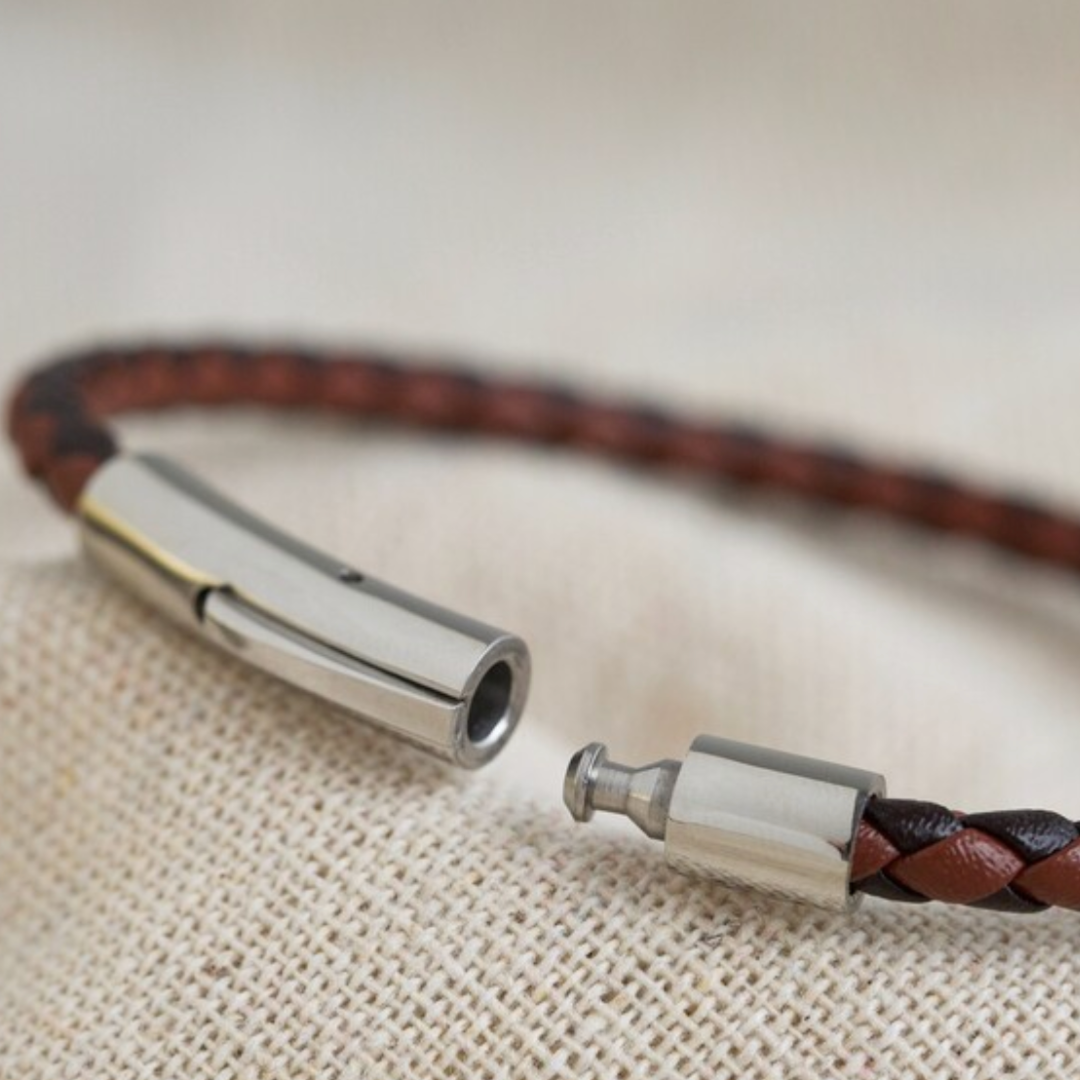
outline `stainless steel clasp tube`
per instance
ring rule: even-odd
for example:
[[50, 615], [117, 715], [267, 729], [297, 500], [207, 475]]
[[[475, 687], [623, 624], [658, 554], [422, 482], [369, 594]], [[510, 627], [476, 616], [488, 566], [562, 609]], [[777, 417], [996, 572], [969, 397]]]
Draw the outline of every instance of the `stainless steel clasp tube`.
[[84, 545], [91, 558], [169, 616], [257, 666], [458, 765], [471, 768], [487, 763], [505, 744], [519, 720], [526, 699], [530, 670], [528, 650], [520, 638], [427, 602], [374, 579], [283, 534], [163, 458], [122, 454], [105, 464], [91, 480], [78, 506]]
[[695, 739], [683, 762], [664, 760], [635, 769], [610, 761], [602, 743], [589, 744], [573, 757], [564, 780], [564, 800], [575, 820], [588, 821], [596, 810], [626, 815], [650, 837], [663, 841], [668, 863], [681, 872], [833, 909], [846, 910], [858, 903], [850, 888], [850, 863], [859, 822], [868, 798], [885, 794], [885, 780], [876, 773], [706, 735]]

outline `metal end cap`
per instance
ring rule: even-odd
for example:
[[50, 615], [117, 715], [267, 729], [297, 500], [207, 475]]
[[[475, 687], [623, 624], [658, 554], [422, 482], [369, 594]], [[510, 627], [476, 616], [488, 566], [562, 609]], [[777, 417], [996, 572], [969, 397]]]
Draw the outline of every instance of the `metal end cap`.
[[588, 822], [594, 814], [593, 794], [596, 777], [600, 768], [608, 759], [606, 746], [601, 743], [591, 743], [574, 754], [570, 761], [565, 775], [563, 789], [563, 800], [572, 817], [578, 822]]

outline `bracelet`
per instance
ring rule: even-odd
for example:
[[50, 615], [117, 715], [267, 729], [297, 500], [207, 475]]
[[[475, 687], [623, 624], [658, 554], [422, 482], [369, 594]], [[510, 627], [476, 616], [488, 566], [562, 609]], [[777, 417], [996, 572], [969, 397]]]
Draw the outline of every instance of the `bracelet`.
[[[1080, 521], [1035, 503], [964, 486], [946, 476], [875, 464], [833, 447], [795, 444], [734, 423], [704, 423], [649, 408], [601, 401], [560, 388], [499, 379], [448, 366], [407, 363], [374, 350], [338, 351], [203, 345], [153, 345], [80, 352], [33, 370], [11, 396], [7, 425], [25, 468], [78, 523], [90, 559], [176, 620], [244, 659], [458, 765], [473, 768], [492, 760], [511, 735], [525, 706], [530, 670], [528, 650], [520, 638], [410, 596], [287, 536], [162, 458], [121, 453], [104, 417], [171, 406], [244, 404], [306, 409], [580, 450], [866, 511], [982, 542], [1065, 570], [1080, 570]], [[667, 859], [678, 870], [837, 909], [850, 908], [864, 893], [899, 902], [940, 901], [1019, 913], [1080, 906], [1080, 828], [1068, 818], [1040, 809], [961, 814], [929, 802], [885, 798], [882, 777], [867, 772], [702, 735], [681, 762], [663, 761], [634, 770], [608, 760], [605, 747], [592, 743], [573, 757], [564, 782], [564, 800], [577, 821], [599, 810], [624, 814], [664, 845]]]

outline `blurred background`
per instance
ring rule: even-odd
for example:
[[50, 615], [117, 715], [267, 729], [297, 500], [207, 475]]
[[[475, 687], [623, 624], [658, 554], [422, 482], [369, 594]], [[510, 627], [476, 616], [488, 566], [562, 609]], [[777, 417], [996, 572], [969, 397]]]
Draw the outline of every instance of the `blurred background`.
[[[0, 368], [4, 380], [58, 348], [111, 337], [206, 333], [395, 342], [477, 357], [479, 365], [539, 374], [853, 442], [897, 458], [943, 463], [1080, 503], [1080, 349], [1080, 10], [1066, 3], [643, 3], [597, 0], [574, 4], [309, 2], [5, 3], [0, 6]], [[963, 550], [757, 503], [733, 506], [567, 459], [342, 430], [316, 421], [277, 428], [270, 419], [135, 419], [123, 427], [130, 443], [171, 451], [266, 512], [384, 575], [532, 633], [538, 658], [537, 723], [517, 761], [607, 734], [628, 753], [673, 753], [702, 727], [876, 766], [930, 732], [943, 761], [900, 764], [897, 793], [1034, 800], [1030, 777], [1077, 744], [1074, 610], [1060, 583]], [[72, 556], [73, 533], [16, 472], [11, 456], [0, 474], [0, 552], [20, 565]], [[1020, 762], [997, 748], [957, 780], [953, 754], [970, 761], [984, 732], [1007, 732], [1020, 714], [1033, 730]], [[849, 744], [869, 714], [877, 721], [856, 752]]]

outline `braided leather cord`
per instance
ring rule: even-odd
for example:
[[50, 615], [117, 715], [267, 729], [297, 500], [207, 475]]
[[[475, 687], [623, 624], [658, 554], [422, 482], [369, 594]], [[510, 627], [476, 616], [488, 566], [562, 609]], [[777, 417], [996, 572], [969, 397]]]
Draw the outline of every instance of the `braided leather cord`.
[[[104, 417], [184, 405], [211, 406], [242, 404], [320, 410], [446, 431], [459, 431], [566, 447], [787, 492], [835, 506], [859, 508], [944, 532], [961, 535], [1065, 569], [1080, 570], [1080, 521], [1029, 501], [979, 490], [935, 473], [908, 471], [867, 461], [834, 447], [795, 444], [737, 424], [697, 422], [652, 409], [595, 400], [560, 388], [496, 379], [442, 365], [407, 364], [377, 351], [332, 352], [206, 344], [187, 347], [151, 346], [92, 350], [64, 358], [31, 372], [11, 398], [7, 426], [28, 474], [41, 481], [61, 508], [71, 512], [92, 473], [119, 450]], [[1050, 905], [1080, 909], [1080, 831], [1075, 823], [1050, 812], [1027, 810], [961, 815], [932, 803], [880, 798], [870, 802], [860, 824], [853, 854], [853, 889], [905, 903], [935, 900], [1017, 912], [1041, 911]]]

